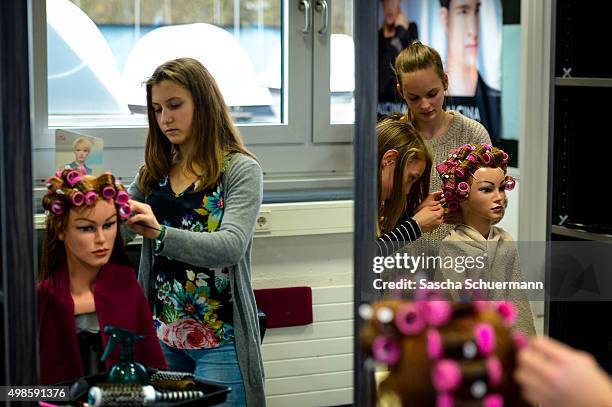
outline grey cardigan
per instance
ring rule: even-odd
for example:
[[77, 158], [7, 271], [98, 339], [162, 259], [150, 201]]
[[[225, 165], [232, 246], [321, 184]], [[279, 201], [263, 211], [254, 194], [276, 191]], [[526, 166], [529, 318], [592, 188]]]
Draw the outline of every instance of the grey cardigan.
[[[225, 210], [219, 230], [213, 233], [195, 232], [168, 227], [167, 237], [160, 253], [178, 260], [201, 267], [216, 268], [228, 267], [230, 271], [230, 284], [233, 301], [233, 318], [237, 356], [244, 382], [248, 406], [265, 406], [264, 373], [260, 344], [256, 304], [251, 283], [251, 248], [256, 219], [262, 202], [263, 185], [261, 168], [255, 160], [243, 154], [234, 154], [231, 159], [222, 179], [225, 196]], [[148, 298], [151, 290], [150, 273], [154, 261], [152, 240], [144, 238], [142, 248], [138, 279]], [[137, 176], [127, 190], [131, 198], [146, 203], [147, 197], [138, 187], [139, 176]]]

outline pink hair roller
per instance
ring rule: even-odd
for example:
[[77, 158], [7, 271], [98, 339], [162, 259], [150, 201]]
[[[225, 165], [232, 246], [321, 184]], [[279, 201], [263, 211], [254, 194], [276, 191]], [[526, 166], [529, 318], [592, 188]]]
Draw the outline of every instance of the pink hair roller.
[[395, 364], [399, 361], [401, 353], [401, 349], [399, 344], [395, 340], [388, 336], [379, 336], [372, 342], [372, 352], [373, 356], [377, 361], [391, 365]]
[[486, 165], [488, 165], [492, 160], [492, 158], [490, 154], [486, 153], [484, 153], [481, 157], [482, 162]]
[[474, 335], [476, 344], [481, 355], [489, 355], [495, 348], [495, 332], [490, 324], [482, 323], [478, 323], [474, 328]]
[[491, 151], [492, 150], [492, 146], [486, 143], [482, 143], [482, 145], [487, 151]]
[[116, 194], [116, 192], [115, 188], [111, 185], [108, 185], [103, 188], [102, 193], [103, 198], [108, 200], [114, 198]]
[[457, 167], [454, 169], [454, 173], [457, 177], [461, 178], [464, 178], [465, 176], [465, 172], [462, 168]]
[[83, 193], [79, 191], [76, 191], [72, 193], [71, 197], [71, 201], [73, 204], [74, 205], [78, 207], [82, 205], [85, 201], [85, 197]]
[[97, 197], [97, 195], [94, 191], [90, 191], [85, 194], [85, 201], [87, 205], [94, 205]]
[[118, 209], [118, 213], [121, 219], [128, 219], [131, 214], [131, 209], [129, 205], [127, 204], [122, 204]]
[[52, 202], [50, 206], [50, 211], [56, 215], [62, 215], [64, 212], [64, 204], [62, 201], [56, 200]]
[[510, 176], [506, 176], [505, 180], [504, 189], [507, 191], [511, 191], [515, 188], [516, 184], [516, 182], [514, 178]]
[[442, 174], [446, 172], [448, 168], [448, 165], [443, 162], [437, 165], [436, 166], [436, 171], [439, 173], [437, 174]]
[[426, 347], [427, 353], [430, 359], [435, 360], [442, 358], [442, 340], [438, 330], [434, 329], [427, 330], [426, 339]]
[[459, 205], [457, 201], [455, 200], [451, 200], [453, 201], [447, 201], [447, 206], [450, 212], [457, 212], [455, 211], [459, 210]]
[[444, 193], [444, 198], [449, 201], [455, 199], [455, 194], [453, 190], [447, 189]]
[[513, 326], [516, 321], [516, 312], [515, 307], [513, 303], [509, 301], [501, 301], [496, 304], [496, 309], [499, 314], [503, 319], [504, 323], [508, 326]]
[[496, 387], [501, 384], [502, 379], [503, 375], [503, 372], [501, 364], [499, 360], [496, 356], [489, 356], [486, 361], [486, 366], [488, 373], [489, 384], [494, 387]]
[[487, 396], [486, 396], [483, 401], [483, 407], [503, 407], [504, 404], [503, 399], [500, 394], [491, 394]]
[[511, 335], [513, 341], [516, 348], [520, 349], [526, 346], [528, 341], [526, 337], [526, 336], [521, 333], [517, 332], [513, 332]]
[[402, 303], [397, 309], [395, 313], [395, 324], [398, 330], [404, 334], [404, 335], [411, 336], [418, 334], [425, 328], [425, 321], [418, 307], [412, 303]]
[[123, 205], [127, 203], [129, 199], [129, 195], [125, 191], [121, 190], [119, 190], [115, 198], [116, 203], [120, 205]]
[[430, 324], [434, 326], [440, 326], [448, 321], [452, 313], [452, 307], [450, 302], [442, 300], [435, 301], [424, 302], [420, 305], [422, 309], [421, 313], [423, 314], [425, 320]]
[[432, 370], [432, 384], [435, 389], [440, 392], [448, 392], [453, 391], [459, 387], [461, 380], [461, 371], [457, 362], [449, 359], [445, 359], [436, 363]]
[[452, 396], [446, 393], [442, 393], [437, 396], [436, 403], [436, 407], [453, 407], [454, 403]]
[[77, 182], [79, 182], [81, 179], [81, 174], [78, 172], [74, 170], [72, 170], [67, 173], [65, 178], [72, 188]]
[[77, 168], [81, 174], [82, 175], [84, 176], [87, 175], [87, 171], [85, 167], [86, 166], [80, 165], [82, 166], [78, 166], [78, 168]]
[[469, 186], [467, 182], [463, 181], [458, 184], [457, 189], [458, 194], [462, 196], [466, 195], [469, 191]]
[[466, 158], [467, 160], [472, 162], [475, 163], [477, 162], [477, 157], [470, 153], [471, 154], [468, 154]]
[[507, 163], [509, 158], [508, 154], [506, 152], [502, 151], [502, 159], [503, 163]]

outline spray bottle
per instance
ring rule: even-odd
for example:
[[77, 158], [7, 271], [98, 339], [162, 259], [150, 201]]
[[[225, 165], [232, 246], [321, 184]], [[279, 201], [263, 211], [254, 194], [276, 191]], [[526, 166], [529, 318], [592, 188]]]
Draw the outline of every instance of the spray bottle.
[[138, 340], [144, 339], [144, 336], [135, 334], [127, 330], [106, 325], [103, 332], [109, 333], [109, 337], [105, 351], [100, 360], [104, 361], [113, 350], [117, 343], [121, 344], [120, 358], [119, 362], [112, 366], [108, 375], [108, 382], [118, 384], [136, 383], [143, 384], [148, 384], [149, 380], [147, 372], [144, 366], [134, 361], [134, 343]]

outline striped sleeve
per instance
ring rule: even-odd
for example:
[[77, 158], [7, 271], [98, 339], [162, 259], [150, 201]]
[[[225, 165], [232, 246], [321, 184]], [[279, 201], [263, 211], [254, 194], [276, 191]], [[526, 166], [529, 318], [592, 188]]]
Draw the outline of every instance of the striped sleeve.
[[417, 240], [422, 234], [421, 230], [416, 221], [412, 218], [408, 216], [404, 216], [401, 220], [392, 230], [387, 233], [380, 236], [376, 241], [377, 245], [376, 254], [378, 256], [389, 256], [407, 244]]

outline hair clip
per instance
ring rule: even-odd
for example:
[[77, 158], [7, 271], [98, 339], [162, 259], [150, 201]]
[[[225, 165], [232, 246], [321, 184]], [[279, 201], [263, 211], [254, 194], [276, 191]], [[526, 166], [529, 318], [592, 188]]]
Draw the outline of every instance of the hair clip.
[[486, 361], [486, 367], [487, 369], [489, 382], [491, 386], [496, 387], [501, 383], [503, 375], [503, 371], [500, 360], [495, 356], [489, 356]]
[[470, 393], [474, 398], [479, 399], [483, 398], [487, 393], [488, 389], [488, 388], [485, 382], [481, 380], [476, 380], [471, 384], [470, 389]]
[[119, 190], [116, 195], [115, 200], [117, 204], [122, 205], [126, 204], [127, 203], [129, 199], [129, 195], [123, 190]]
[[371, 305], [367, 303], [364, 303], [359, 306], [358, 311], [360, 317], [364, 320], [371, 320], [373, 316], [373, 309]]
[[473, 331], [476, 344], [481, 355], [487, 355], [491, 353], [495, 348], [495, 332], [490, 324], [484, 323], [480, 323], [475, 326]]
[[114, 198], [116, 194], [116, 192], [115, 188], [111, 185], [106, 185], [102, 190], [102, 194], [103, 198], [108, 200]]
[[380, 362], [392, 365], [396, 364], [399, 360], [401, 355], [401, 349], [399, 344], [392, 338], [388, 336], [381, 336], [376, 337], [372, 344], [372, 354], [375, 359]]
[[395, 324], [398, 330], [405, 335], [412, 336], [421, 332], [425, 326], [425, 320], [419, 311], [421, 310], [415, 304], [406, 302], [400, 305], [395, 312]]
[[451, 360], [445, 359], [437, 362], [432, 370], [432, 384], [435, 389], [440, 392], [449, 392], [457, 389], [461, 382], [461, 372], [458, 362]]
[[440, 333], [437, 329], [428, 329], [426, 336], [426, 347], [427, 353], [430, 359], [436, 360], [442, 357], [442, 341]]
[[478, 349], [474, 342], [472, 341], [467, 341], [463, 344], [462, 349], [462, 354], [465, 359], [471, 360], [475, 358], [478, 354]]
[[85, 201], [85, 195], [81, 192], [77, 190], [71, 193], [71, 200], [72, 204], [78, 207], [82, 205]]
[[129, 205], [127, 204], [122, 204], [118, 209], [118, 213], [121, 219], [128, 219], [131, 214], [131, 209]]
[[509, 301], [499, 301], [495, 307], [500, 316], [503, 318], [504, 323], [508, 326], [513, 326], [516, 321], [516, 311], [515, 307], [513, 303]]
[[384, 306], [379, 308], [378, 309], [376, 313], [376, 317], [378, 321], [384, 324], [391, 322], [394, 318], [393, 311], [389, 308]]
[[77, 182], [78, 182], [82, 179], [81, 174], [75, 170], [73, 170], [68, 172], [65, 176], [65, 178], [72, 188]]
[[491, 155], [489, 153], [485, 153], [481, 155], [481, 159], [484, 164], [487, 165], [491, 163], [492, 159]]
[[64, 212], [65, 206], [63, 202], [59, 200], [55, 200], [51, 203], [50, 207], [50, 211], [56, 215], [62, 215]]
[[97, 196], [96, 192], [92, 191], [90, 191], [85, 194], [85, 201], [87, 205], [94, 205], [96, 200]]

